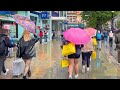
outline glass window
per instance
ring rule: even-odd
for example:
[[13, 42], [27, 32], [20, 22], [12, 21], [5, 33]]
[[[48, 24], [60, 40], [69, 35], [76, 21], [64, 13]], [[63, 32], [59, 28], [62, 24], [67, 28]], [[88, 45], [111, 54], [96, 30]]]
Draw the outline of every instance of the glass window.
[[8, 29], [8, 31], [9, 35], [13, 38], [18, 38], [18, 24], [15, 23], [11, 21], [1, 21], [2, 25], [1, 23], [2, 27], [3, 28]]
[[63, 11], [60, 11], [60, 17], [63, 17]]

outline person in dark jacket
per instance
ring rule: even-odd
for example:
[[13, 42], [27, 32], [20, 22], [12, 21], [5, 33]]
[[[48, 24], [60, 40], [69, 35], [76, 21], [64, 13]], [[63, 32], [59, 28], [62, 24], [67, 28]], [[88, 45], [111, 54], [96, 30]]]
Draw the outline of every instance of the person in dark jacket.
[[[69, 74], [68, 78], [71, 79], [72, 79], [73, 66], [75, 69], [75, 78], [78, 78], [79, 67], [78, 64], [78, 59], [80, 58], [81, 48], [82, 47], [84, 46], [82, 45], [75, 45], [76, 51], [76, 53], [69, 55], [68, 54], [69, 64], [68, 70]], [[64, 39], [63, 40], [63, 45], [70, 43], [70, 42]], [[62, 46], [61, 48], [63, 48]]]
[[1, 33], [0, 35], [0, 39], [2, 39], [1, 42], [2, 47], [1, 45], [2, 49], [0, 49], [4, 51], [5, 52], [1, 53], [3, 51], [0, 51], [0, 75], [2, 71], [4, 73], [4, 75], [8, 75], [7, 74], [9, 70], [10, 69], [5, 69], [5, 62], [6, 58], [8, 55], [8, 47], [11, 48], [16, 46], [16, 44], [12, 44], [8, 36], [7, 30], [5, 29], [4, 28], [4, 33]]
[[120, 65], [120, 28], [115, 36], [115, 39], [116, 49], [118, 53], [118, 62]]
[[30, 31], [29, 33], [26, 29], [23, 34], [22, 39], [21, 37], [18, 43], [18, 49], [19, 47], [18, 52], [20, 49], [20, 55], [17, 51], [17, 56], [18, 58], [22, 58], [23, 59], [25, 63], [25, 67], [23, 75], [23, 79], [27, 79], [26, 75], [27, 77], [27, 74], [29, 78], [31, 75], [30, 67], [31, 61], [33, 57], [37, 57], [36, 56], [35, 48], [34, 47], [36, 42], [38, 42], [39, 38], [37, 38], [36, 34], [34, 34], [34, 38], [31, 38], [30, 33]]

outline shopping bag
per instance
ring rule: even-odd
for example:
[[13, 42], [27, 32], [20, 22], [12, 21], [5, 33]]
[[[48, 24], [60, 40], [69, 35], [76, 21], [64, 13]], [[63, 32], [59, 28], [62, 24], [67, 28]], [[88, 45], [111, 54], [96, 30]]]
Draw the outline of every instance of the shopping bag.
[[94, 47], [95, 46], [97, 46], [97, 42], [96, 38], [93, 38]]
[[93, 51], [92, 54], [91, 59], [94, 60], [96, 59], [97, 55], [96, 56], [96, 51]]
[[64, 68], [69, 66], [69, 62], [68, 59], [64, 59], [62, 60], [61, 61], [61, 67]]
[[68, 55], [76, 53], [75, 44], [71, 43], [70, 43], [66, 45], [63, 45], [62, 54], [64, 56], [68, 56]]

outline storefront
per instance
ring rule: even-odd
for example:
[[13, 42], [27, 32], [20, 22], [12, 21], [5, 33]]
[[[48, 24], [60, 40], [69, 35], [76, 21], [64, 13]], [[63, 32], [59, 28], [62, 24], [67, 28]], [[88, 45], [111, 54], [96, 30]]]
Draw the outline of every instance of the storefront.
[[50, 23], [50, 11], [43, 11], [41, 12], [39, 17], [40, 17], [41, 24], [40, 25], [44, 34], [47, 33], [47, 41], [50, 41], [50, 37], [51, 35], [50, 30], [51, 32], [50, 28], [51, 24]]
[[66, 12], [64, 11], [51, 11], [51, 15], [52, 25], [52, 30], [55, 30], [55, 34], [56, 32], [55, 36], [59, 38], [62, 33], [62, 30], [66, 29], [65, 28], [65, 23], [64, 23], [66, 19]]
[[[8, 31], [9, 35], [13, 38], [18, 38], [18, 25], [15, 23], [13, 18], [12, 17], [4, 16], [6, 15], [2, 16], [4, 15], [0, 15], [0, 28], [4, 29], [2, 28], [7, 29], [8, 29]], [[3, 32], [4, 32], [4, 31], [3, 30]]]

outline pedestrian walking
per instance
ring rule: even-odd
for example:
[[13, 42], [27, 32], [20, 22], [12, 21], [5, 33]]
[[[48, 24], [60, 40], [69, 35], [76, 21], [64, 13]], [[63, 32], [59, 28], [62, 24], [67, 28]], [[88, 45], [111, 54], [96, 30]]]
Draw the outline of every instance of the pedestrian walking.
[[108, 32], [106, 30], [103, 32], [104, 38], [104, 43], [107, 48], [108, 42]]
[[52, 40], [55, 39], [55, 30], [52, 30], [52, 34], [53, 32], [52, 36]]
[[27, 74], [29, 78], [31, 76], [31, 72], [30, 67], [31, 61], [33, 57], [36, 57], [35, 47], [34, 49], [35, 43], [39, 40], [36, 35], [37, 34], [34, 34], [34, 38], [31, 38], [30, 33], [30, 31], [29, 33], [26, 29], [23, 34], [23, 35], [18, 42], [18, 46], [20, 46], [17, 48], [20, 48], [20, 55], [17, 51], [17, 56], [18, 58], [22, 58], [24, 60], [25, 64], [24, 72], [23, 75], [23, 79], [27, 79]]
[[6, 58], [8, 55], [8, 47], [11, 48], [16, 46], [16, 44], [12, 44], [9, 38], [8, 37], [8, 32], [7, 31], [9, 30], [5, 29], [4, 28], [4, 33], [0, 34], [0, 76], [2, 71], [4, 74], [4, 75], [8, 75], [7, 74], [9, 70], [10, 69], [6, 69], [5, 66], [5, 62]]
[[44, 39], [46, 43], [47, 41], [47, 31], [45, 29], [44, 34]]
[[[71, 79], [72, 79], [73, 69], [74, 67], [75, 71], [74, 69], [75, 73], [75, 78], [78, 78], [79, 74], [78, 76], [79, 71], [79, 67], [78, 62], [79, 62], [78, 60], [80, 57], [81, 49], [81, 45], [75, 45], [76, 53], [69, 55], [68, 56], [69, 61], [68, 74], [68, 78]], [[63, 45], [68, 44], [71, 42], [65, 40], [64, 38], [63, 41]], [[62, 46], [61, 47], [62, 49]]]
[[91, 41], [87, 44], [86, 44], [81, 48], [82, 56], [82, 72], [85, 73], [86, 65], [87, 67], [87, 72], [89, 72], [90, 68], [89, 69], [90, 65], [91, 57], [92, 53], [94, 50], [94, 43], [92, 38]]
[[109, 42], [111, 48], [113, 44], [113, 37], [114, 35], [112, 31], [110, 31], [109, 36]]
[[98, 47], [97, 48], [101, 50], [102, 45], [101, 47], [102, 44], [101, 43], [102, 36], [99, 30], [96, 35], [96, 38], [98, 43]]
[[116, 49], [118, 53], [118, 62], [120, 65], [120, 29], [119, 29], [115, 36], [115, 39]]
[[40, 44], [42, 44], [43, 33], [41, 29], [39, 34], [40, 40]]

